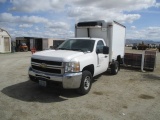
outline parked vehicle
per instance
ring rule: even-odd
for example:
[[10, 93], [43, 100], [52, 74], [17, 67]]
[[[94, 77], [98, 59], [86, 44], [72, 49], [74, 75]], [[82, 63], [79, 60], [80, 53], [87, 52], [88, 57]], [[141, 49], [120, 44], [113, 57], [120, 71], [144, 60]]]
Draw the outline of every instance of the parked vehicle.
[[36, 53], [32, 55], [31, 62], [31, 66], [28, 73], [31, 80], [37, 82], [42, 86], [46, 86], [52, 83], [56, 83], [61, 84], [64, 89], [76, 89], [78, 93], [83, 94], [81, 95], [87, 94], [90, 90], [92, 85], [93, 77], [98, 75], [110, 69], [112, 75], [116, 75], [120, 69], [120, 63], [123, 63], [124, 52], [125, 46], [125, 27], [117, 22], [113, 21], [111, 22], [107, 22], [103, 21], [96, 21], [80, 22], [75, 25], [75, 38], [71, 38], [62, 43], [56, 50], [48, 50]]
[[137, 51], [138, 47], [137, 43], [133, 43], [132, 49], [136, 49]]
[[143, 40], [142, 43], [141, 42], [138, 46], [138, 50], [146, 50], [149, 46], [144, 44]]
[[20, 43], [20, 45], [18, 47], [18, 51], [20, 51], [27, 52], [28, 50], [28, 45], [27, 47], [26, 43]]

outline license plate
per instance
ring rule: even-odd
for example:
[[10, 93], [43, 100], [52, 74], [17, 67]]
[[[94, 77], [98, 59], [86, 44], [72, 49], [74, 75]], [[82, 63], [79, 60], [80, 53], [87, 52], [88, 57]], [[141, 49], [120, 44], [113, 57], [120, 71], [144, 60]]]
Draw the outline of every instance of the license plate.
[[39, 85], [45, 87], [47, 86], [47, 82], [43, 80], [39, 80]]

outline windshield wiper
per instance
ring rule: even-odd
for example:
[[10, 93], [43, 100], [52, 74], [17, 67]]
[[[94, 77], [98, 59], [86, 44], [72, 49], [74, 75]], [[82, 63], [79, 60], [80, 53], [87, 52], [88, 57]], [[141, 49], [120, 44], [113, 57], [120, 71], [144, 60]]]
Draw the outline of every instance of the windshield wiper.
[[59, 48], [57, 49], [64, 50], [70, 50], [67, 48]]
[[84, 50], [76, 48], [69, 49], [67, 48], [59, 48], [57, 49], [64, 50], [70, 50], [77, 51], [86, 52]]
[[84, 50], [76, 48], [73, 48], [69, 50], [78, 51], [84, 52]]

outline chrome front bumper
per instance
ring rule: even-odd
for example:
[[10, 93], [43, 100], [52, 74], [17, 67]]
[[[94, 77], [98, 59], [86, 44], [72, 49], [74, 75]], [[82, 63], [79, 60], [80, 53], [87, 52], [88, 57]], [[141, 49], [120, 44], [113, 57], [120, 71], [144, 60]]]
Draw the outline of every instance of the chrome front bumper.
[[75, 89], [80, 87], [82, 75], [82, 72], [74, 73], [66, 73], [62, 75], [54, 75], [43, 73], [44, 72], [35, 71], [30, 68], [28, 72], [28, 74], [36, 78], [43, 78], [50, 81], [61, 82], [62, 82], [62, 84], [63, 88], [68, 89]]

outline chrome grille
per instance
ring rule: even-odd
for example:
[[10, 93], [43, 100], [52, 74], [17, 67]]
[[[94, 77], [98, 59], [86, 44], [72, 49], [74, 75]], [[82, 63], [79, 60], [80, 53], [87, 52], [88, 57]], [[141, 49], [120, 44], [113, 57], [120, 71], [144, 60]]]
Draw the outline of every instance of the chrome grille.
[[37, 59], [33, 59], [32, 57], [31, 61], [32, 69], [38, 71], [45, 73], [54, 74], [63, 74], [64, 73], [64, 69], [63, 64], [62, 62], [52, 61], [43, 60]]
[[50, 65], [58, 66], [62, 66], [62, 62], [52, 61], [44, 60], [36, 59], [32, 58], [31, 61], [37, 63], [44, 63]]

